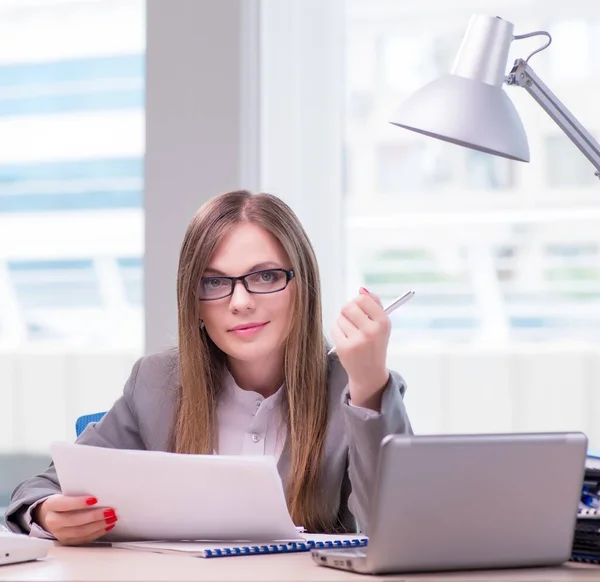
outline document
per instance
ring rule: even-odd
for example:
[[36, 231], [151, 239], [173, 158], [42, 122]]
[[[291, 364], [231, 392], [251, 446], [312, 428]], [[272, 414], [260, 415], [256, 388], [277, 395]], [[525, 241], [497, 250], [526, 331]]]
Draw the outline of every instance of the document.
[[98, 507], [114, 508], [118, 519], [115, 528], [106, 536], [110, 540], [299, 540], [303, 540], [293, 523], [287, 508], [283, 486], [273, 456], [190, 455], [151, 451], [139, 451], [104, 448], [70, 443], [53, 443], [50, 448], [63, 495], [88, 495], [98, 498]]

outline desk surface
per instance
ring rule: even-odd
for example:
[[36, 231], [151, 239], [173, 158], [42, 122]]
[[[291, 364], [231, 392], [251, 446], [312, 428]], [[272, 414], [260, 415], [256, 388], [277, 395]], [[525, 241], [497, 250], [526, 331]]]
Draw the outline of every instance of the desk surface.
[[197, 580], [254, 582], [265, 581], [299, 582], [308, 581], [333, 582], [337, 581], [414, 580], [425, 582], [458, 580], [538, 582], [600, 580], [600, 566], [570, 563], [561, 567], [429, 574], [418, 574], [387, 576], [365, 576], [317, 566], [308, 553], [247, 556], [209, 559], [156, 554], [104, 547], [74, 548], [55, 546], [45, 560], [8, 566], [0, 566], [0, 581], [111, 581], [178, 581]]

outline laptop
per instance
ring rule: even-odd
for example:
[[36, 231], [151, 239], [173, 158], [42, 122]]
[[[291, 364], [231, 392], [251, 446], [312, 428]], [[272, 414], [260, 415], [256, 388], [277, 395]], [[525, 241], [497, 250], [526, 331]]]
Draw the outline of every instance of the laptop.
[[50, 549], [54, 546], [54, 541], [30, 537], [26, 535], [13, 533], [0, 530], [0, 566], [31, 561], [44, 558]]
[[391, 435], [382, 440], [375, 490], [370, 511], [369, 545], [366, 549], [311, 550], [312, 558], [318, 565], [371, 574], [559, 565], [570, 559], [584, 472], [588, 437], [581, 433], [530, 434], [417, 436]]

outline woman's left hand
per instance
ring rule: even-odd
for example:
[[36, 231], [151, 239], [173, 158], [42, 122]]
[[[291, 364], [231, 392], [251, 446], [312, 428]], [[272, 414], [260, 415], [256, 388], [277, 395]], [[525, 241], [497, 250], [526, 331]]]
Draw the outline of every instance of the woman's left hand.
[[382, 306], [380, 299], [362, 287], [358, 296], [342, 308], [340, 315], [332, 330], [332, 336], [340, 362], [348, 374], [350, 399], [354, 406], [369, 408], [380, 411], [382, 393], [390, 376], [386, 366], [386, 355], [391, 329], [390, 321]]

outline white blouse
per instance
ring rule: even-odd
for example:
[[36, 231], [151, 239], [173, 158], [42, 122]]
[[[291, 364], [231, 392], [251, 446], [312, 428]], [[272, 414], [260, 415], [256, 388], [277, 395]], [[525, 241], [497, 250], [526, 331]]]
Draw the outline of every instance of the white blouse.
[[239, 387], [230, 372], [226, 371], [222, 389], [217, 406], [218, 445], [215, 453], [227, 455], [269, 455], [278, 460], [284, 447], [286, 438], [285, 421], [282, 417], [280, 404], [283, 393], [283, 385], [274, 394], [266, 398], [256, 392], [245, 390]]

